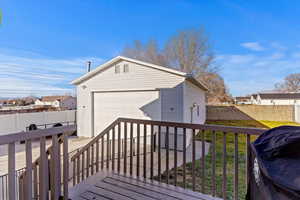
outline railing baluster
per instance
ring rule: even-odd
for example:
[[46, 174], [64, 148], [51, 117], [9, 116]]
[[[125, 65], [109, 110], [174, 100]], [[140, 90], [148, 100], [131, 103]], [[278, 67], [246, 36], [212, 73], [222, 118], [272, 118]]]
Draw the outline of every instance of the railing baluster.
[[76, 173], [77, 179], [77, 183], [80, 183], [80, 156], [77, 156], [79, 157], [75, 160], [77, 160], [77, 165], [76, 163], [77, 169], [77, 175]]
[[134, 174], [133, 173], [133, 147], [134, 149], [133, 144], [133, 123], [130, 123], [130, 175]]
[[169, 126], [166, 126], [166, 134], [165, 139], [166, 155], [166, 182], [168, 185], [169, 181]]
[[127, 122], [125, 122], [124, 125], [124, 155], [123, 153], [124, 157], [124, 163], [123, 170], [125, 175], [127, 172]]
[[88, 147], [87, 150], [87, 158], [86, 169], [87, 167], [86, 172], [87, 170], [86, 174], [86, 178], [88, 178], [90, 175], [90, 147]]
[[46, 150], [46, 143], [45, 145], [46, 138], [44, 137], [43, 136], [40, 140], [40, 155], [39, 170], [40, 174], [39, 175], [39, 195], [41, 200], [45, 200], [47, 199], [48, 189], [48, 177], [49, 179], [48, 172], [48, 164]]
[[101, 141], [101, 170], [105, 169], [104, 168], [104, 136], [102, 136]]
[[250, 174], [249, 167], [250, 151], [250, 136], [248, 133], [246, 136], [246, 183], [244, 184], [248, 185], [249, 184], [249, 180]]
[[201, 144], [202, 148], [201, 165], [202, 170], [201, 173], [202, 171], [201, 176], [202, 176], [201, 179], [201, 192], [204, 193], [205, 193], [205, 130], [202, 130], [201, 135]]
[[212, 133], [212, 153], [211, 151], [212, 155], [212, 164], [211, 162], [212, 166], [212, 196], [216, 196], [216, 158], [215, 160], [216, 154], [216, 133], [214, 130]]
[[[76, 160], [75, 158], [72, 162], [73, 168], [73, 186], [77, 185], [76, 184], [76, 177], [77, 179], [76, 174], [76, 168], [77, 162], [76, 164]], [[78, 167], [77, 165], [77, 169], [78, 171]]]
[[32, 199], [32, 147], [31, 140], [26, 140], [26, 170], [25, 183], [27, 191], [26, 192], [26, 199]]
[[69, 173], [69, 164], [68, 147], [68, 135], [69, 134], [65, 133], [63, 135], [63, 191], [64, 199], [68, 199], [68, 189]]
[[81, 177], [82, 181], [85, 179], [85, 151], [83, 151], [82, 154], [82, 172], [81, 176], [82, 178]]
[[144, 157], [143, 162], [143, 177], [146, 178], [146, 166], [147, 168], [146, 163], [147, 156], [146, 153], [147, 153], [146, 150], [147, 145], [146, 147], [147, 140], [146, 142], [147, 136], [146, 134], [147, 130], [147, 126], [148, 125], [144, 124], [144, 139], [143, 144], [144, 142], [143, 147], [144, 148], [143, 155], [144, 153], [143, 159]]
[[95, 154], [94, 149], [94, 144], [92, 144], [91, 147], [91, 175], [95, 174], [94, 173], [94, 163], [95, 165], [94, 156], [94, 152]]
[[38, 198], [38, 173], [37, 166], [34, 162], [33, 167], [33, 198], [36, 199]]
[[186, 188], [186, 128], [183, 128], [183, 187]]
[[195, 190], [196, 183], [195, 178], [196, 178], [195, 171], [195, 162], [196, 146], [195, 139], [196, 141], [195, 134], [195, 129], [193, 129], [192, 132], [192, 188], [194, 192]]
[[120, 166], [121, 152], [121, 123], [118, 123], [118, 155], [117, 166], [117, 170], [119, 174], [120, 172]]
[[161, 180], [161, 127], [159, 124], [158, 129], [158, 178], [160, 182]]
[[108, 132], [107, 135], [106, 148], [107, 146], [106, 155], [107, 158], [106, 163], [106, 168], [109, 169], [109, 164], [110, 160], [109, 162], [110, 156], [109, 155], [110, 151], [109, 138], [109, 133], [111, 132]]
[[234, 149], [234, 199], [237, 200], [238, 200], [238, 176], [239, 178], [238, 173], [238, 135], [239, 134], [235, 133], [234, 138], [234, 144], [235, 148]]
[[227, 140], [226, 139], [226, 134], [228, 133], [224, 132], [223, 133], [223, 174], [222, 191], [222, 198], [225, 200], [227, 199], [227, 194], [226, 196], [227, 188], [227, 161], [226, 144]]
[[177, 127], [174, 127], [174, 185], [177, 186], [177, 138], [178, 136], [177, 131], [178, 131]]
[[99, 172], [99, 140], [97, 140], [96, 143], [96, 172]]
[[115, 126], [112, 130], [112, 169], [114, 172], [115, 168]]
[[24, 190], [25, 188], [24, 177], [26, 173], [26, 172], [20, 176], [19, 181], [19, 188], [15, 189], [19, 191], [19, 195], [16, 194], [15, 196], [19, 196], [19, 200], [24, 200], [25, 196], [25, 190]]
[[153, 133], [154, 131], [154, 127], [155, 126], [151, 125], [151, 145], [150, 150], [151, 154], [150, 161], [151, 165], [150, 163], [150, 179], [153, 179], [153, 168], [154, 162], [153, 158], [154, 159], [153, 155], [154, 147], [154, 137]]
[[9, 143], [8, 148], [8, 177], [9, 195], [9, 199], [15, 199], [16, 197], [15, 193], [16, 193], [15, 183], [16, 185], [15, 176], [15, 143]]
[[140, 125], [138, 122], [137, 127], [137, 163], [136, 176], [139, 177], [139, 173], [140, 169], [139, 170], [140, 166]]

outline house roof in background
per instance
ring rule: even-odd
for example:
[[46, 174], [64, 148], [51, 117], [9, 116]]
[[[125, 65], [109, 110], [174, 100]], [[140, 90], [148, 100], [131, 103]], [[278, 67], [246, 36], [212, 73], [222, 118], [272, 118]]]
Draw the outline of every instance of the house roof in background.
[[41, 101], [47, 102], [51, 102], [56, 101], [56, 100], [61, 101], [71, 98], [74, 98], [71, 96], [43, 96], [41, 99]]
[[251, 96], [239, 96], [234, 98], [236, 99], [234, 100], [241, 101], [250, 100], [251, 98]]
[[259, 95], [261, 99], [300, 99], [300, 93], [260, 93], [257, 95]]
[[187, 78], [185, 79], [191, 82], [198, 87], [206, 91], [209, 89], [203, 83], [196, 79], [191, 75], [181, 71], [166, 67], [161, 66], [146, 62], [130, 58], [122, 56], [118, 56], [110, 60], [99, 66], [93, 70], [76, 79], [71, 82], [71, 84], [77, 85], [94, 76], [110, 67], [111, 67], [111, 65], [117, 62], [123, 61], [127, 61], [133, 63], [134, 63], [148, 67], [159, 70], [174, 74], [180, 76]]

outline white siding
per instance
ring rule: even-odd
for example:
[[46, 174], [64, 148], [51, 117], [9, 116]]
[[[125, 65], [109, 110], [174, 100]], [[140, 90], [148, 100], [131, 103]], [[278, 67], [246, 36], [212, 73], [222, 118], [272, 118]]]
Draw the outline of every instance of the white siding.
[[[184, 93], [184, 122], [189, 123], [191, 123], [191, 108], [195, 102], [196, 106], [197, 105], [193, 110], [193, 119], [192, 123], [199, 124], [203, 124], [206, 120], [206, 111], [205, 92], [191, 83], [187, 82], [185, 82]], [[199, 106], [199, 116], [197, 110], [197, 106]]]
[[183, 83], [174, 88], [168, 89], [161, 89], [162, 113], [162, 120], [164, 121], [179, 122], [183, 122], [183, 86], [184, 84]]
[[[122, 61], [116, 64], [121, 66], [121, 73], [115, 74], [114, 65], [106, 70], [85, 81], [81, 83], [77, 86], [77, 99], [78, 107], [77, 105], [78, 129], [78, 135], [83, 136], [91, 136], [92, 129], [91, 128], [91, 110], [91, 93], [92, 91], [129, 90], [143, 90], [147, 89], [168, 88], [173, 88], [177, 86], [183, 82], [185, 78], [180, 76], [141, 65], [124, 61]], [[129, 68], [129, 72], [124, 74], [123, 69], [123, 64], [128, 64]]]

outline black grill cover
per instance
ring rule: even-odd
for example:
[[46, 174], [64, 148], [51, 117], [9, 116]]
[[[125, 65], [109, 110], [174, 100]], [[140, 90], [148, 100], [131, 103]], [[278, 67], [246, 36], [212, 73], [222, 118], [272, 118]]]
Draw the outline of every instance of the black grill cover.
[[286, 126], [282, 126], [267, 131], [257, 138], [257, 140], [250, 145], [249, 170], [249, 178], [248, 189], [246, 199], [251, 200], [300, 200], [300, 127]]

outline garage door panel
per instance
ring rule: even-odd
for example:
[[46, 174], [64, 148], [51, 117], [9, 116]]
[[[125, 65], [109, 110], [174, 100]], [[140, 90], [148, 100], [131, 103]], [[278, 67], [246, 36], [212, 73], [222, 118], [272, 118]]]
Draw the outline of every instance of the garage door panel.
[[159, 91], [139, 91], [137, 92], [114, 92], [94, 93], [94, 127], [95, 135], [99, 134], [103, 130], [109, 125], [116, 119], [120, 117], [134, 118], [141, 119], [145, 119], [160, 120], [160, 114], [161, 116], [160, 107]]

